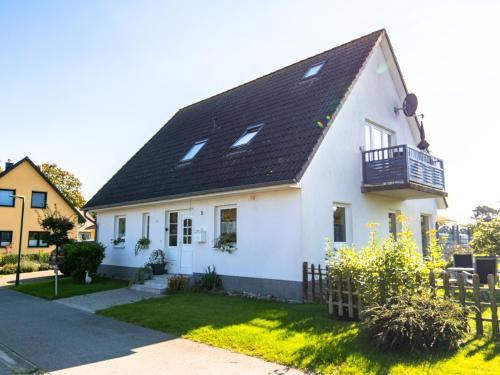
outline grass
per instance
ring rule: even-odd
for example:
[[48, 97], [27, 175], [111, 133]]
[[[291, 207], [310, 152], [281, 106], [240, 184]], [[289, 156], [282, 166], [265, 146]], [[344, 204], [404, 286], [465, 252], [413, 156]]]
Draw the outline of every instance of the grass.
[[333, 321], [327, 317], [325, 306], [306, 304], [288, 304], [201, 293], [176, 293], [163, 298], [147, 300], [127, 305], [117, 306], [98, 312], [102, 315], [181, 336], [186, 338], [298, 368], [326, 374], [489, 374], [497, 373], [500, 366], [500, 345], [481, 339], [470, 339], [460, 350], [453, 352], [442, 351], [431, 354], [390, 353], [376, 350], [357, 323]]
[[66, 277], [62, 278], [59, 278], [58, 287], [58, 297], [54, 297], [54, 279], [52, 278], [47, 281], [33, 282], [18, 286], [19, 287], [11, 286], [10, 289], [11, 289], [31, 295], [47, 299], [65, 298], [73, 296], [88, 294], [98, 292], [125, 287], [129, 283], [126, 281], [114, 279], [98, 278], [94, 277], [91, 284], [87, 284], [75, 282], [72, 278]]

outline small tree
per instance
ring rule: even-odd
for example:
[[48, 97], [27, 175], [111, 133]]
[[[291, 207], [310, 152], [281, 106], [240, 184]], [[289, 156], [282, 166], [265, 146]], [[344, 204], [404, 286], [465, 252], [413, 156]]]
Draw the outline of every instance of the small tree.
[[43, 215], [39, 217], [39, 224], [44, 231], [43, 240], [49, 245], [56, 245], [55, 256], [55, 270], [56, 274], [55, 281], [55, 295], [57, 296], [58, 261], [58, 254], [61, 246], [71, 241], [68, 233], [75, 227], [75, 223], [73, 219], [64, 216], [57, 210], [57, 206], [54, 205], [54, 210], [52, 210], [48, 207], [43, 211]]
[[475, 226], [470, 245], [473, 249], [474, 253], [478, 253], [492, 255], [500, 255], [500, 217], [495, 217], [488, 221], [486, 220], [478, 220]]

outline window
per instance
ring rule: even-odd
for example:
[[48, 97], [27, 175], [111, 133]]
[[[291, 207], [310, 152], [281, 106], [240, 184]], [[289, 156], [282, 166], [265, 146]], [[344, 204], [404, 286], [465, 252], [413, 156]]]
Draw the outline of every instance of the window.
[[424, 257], [427, 256], [428, 252], [429, 243], [430, 237], [429, 239], [430, 234], [431, 226], [430, 228], [431, 217], [430, 215], [422, 214], [421, 215], [421, 231], [422, 249], [422, 253]]
[[116, 240], [120, 239], [124, 241], [125, 240], [126, 230], [126, 217], [124, 216], [116, 216], [115, 219], [115, 240]]
[[349, 211], [349, 206], [344, 204], [334, 203], [333, 208], [333, 235], [334, 243], [342, 244], [348, 242], [349, 232], [349, 223], [348, 219]]
[[397, 235], [398, 231], [397, 226], [397, 214], [394, 212], [389, 212], [388, 216], [389, 224], [389, 233], [395, 241], [396, 239], [397, 241]]
[[169, 241], [169, 246], [176, 247], [177, 245], [178, 222], [178, 212], [170, 212], [169, 215], [169, 229], [168, 233]]
[[31, 203], [31, 208], [46, 208], [47, 200], [47, 193], [45, 192], [40, 192], [34, 191], [32, 192]]
[[366, 123], [365, 126], [365, 149], [366, 151], [390, 147], [395, 145], [395, 136], [393, 131], [387, 130], [372, 123]]
[[14, 196], [16, 192], [15, 190], [4, 189], [0, 189], [0, 206], [9, 207], [14, 207], [15, 205], [15, 200]]
[[79, 232], [79, 240], [82, 241], [91, 241], [91, 233], [89, 232]]
[[181, 160], [181, 162], [185, 162], [193, 159], [197, 154], [203, 147], [207, 142], [207, 140], [203, 140], [195, 143], [191, 148], [185, 155]]
[[262, 124], [253, 126], [247, 128], [243, 134], [243, 135], [230, 147], [235, 148], [247, 145], [251, 140], [255, 137], [262, 127]]
[[35, 247], [48, 247], [47, 243], [45, 242], [43, 238], [44, 236], [44, 232], [32, 232], [30, 231], [28, 235], [28, 247], [32, 248]]
[[192, 242], [192, 220], [188, 218], [187, 218], [183, 220], [183, 244], [191, 244]]
[[142, 222], [142, 237], [145, 238], [149, 239], [150, 233], [150, 214], [148, 213], [143, 213]]
[[324, 62], [320, 62], [322, 63], [313, 64], [315, 65], [310, 66], [306, 73], [304, 74], [303, 79], [306, 79], [311, 77], [317, 75], [324, 65]]
[[0, 231], [0, 247], [5, 247], [11, 244], [12, 242], [12, 238], [13, 232], [11, 231]]
[[218, 210], [218, 225], [217, 236], [219, 237], [223, 236], [226, 237], [226, 242], [231, 243], [232, 248], [236, 246], [237, 238], [237, 207], [219, 207]]

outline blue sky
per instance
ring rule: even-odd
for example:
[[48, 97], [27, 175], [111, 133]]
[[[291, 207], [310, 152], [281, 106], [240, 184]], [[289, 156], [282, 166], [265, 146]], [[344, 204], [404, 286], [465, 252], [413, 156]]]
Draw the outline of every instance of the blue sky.
[[40, 1], [1, 0], [0, 6], [0, 160], [18, 160], [28, 154], [36, 163], [54, 162], [76, 174], [82, 180], [84, 196], [89, 199], [179, 108], [380, 28], [387, 29], [409, 89], [419, 96], [419, 110], [425, 114], [426, 131], [434, 154], [444, 158], [450, 207], [448, 215], [465, 220], [473, 207], [479, 204], [499, 205], [500, 177], [497, 166], [499, 159], [500, 121], [497, 112], [500, 82], [500, 21], [500, 2], [493, 0], [463, 1], [194, 1]]

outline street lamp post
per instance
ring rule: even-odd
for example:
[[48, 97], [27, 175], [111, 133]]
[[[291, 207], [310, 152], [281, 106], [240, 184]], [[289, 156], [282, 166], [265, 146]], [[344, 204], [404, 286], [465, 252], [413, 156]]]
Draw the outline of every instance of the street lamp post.
[[16, 272], [16, 277], [15, 286], [19, 286], [20, 272], [20, 264], [21, 256], [22, 242], [23, 226], [24, 216], [25, 202], [25, 198], [24, 196], [16, 195], [11, 196], [15, 199], [21, 199], [22, 203], [21, 219], [20, 226], [19, 244], [18, 251], [17, 267]]

